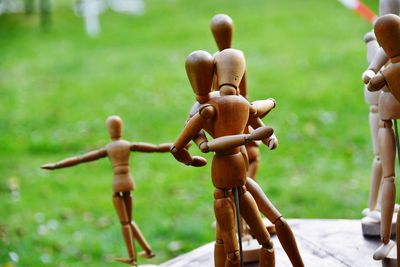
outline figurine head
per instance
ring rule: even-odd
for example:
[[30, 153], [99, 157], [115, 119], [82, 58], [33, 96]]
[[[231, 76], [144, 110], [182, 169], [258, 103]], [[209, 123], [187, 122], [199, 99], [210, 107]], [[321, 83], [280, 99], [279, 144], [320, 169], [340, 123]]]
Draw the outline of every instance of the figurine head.
[[379, 3], [379, 16], [382, 16], [388, 14], [394, 14], [399, 15], [400, 9], [400, 2], [397, 0], [380, 0]]
[[233, 87], [237, 90], [244, 74], [245, 70], [245, 59], [242, 51], [234, 49], [225, 49], [216, 55], [215, 60], [216, 68], [216, 72], [218, 79], [218, 87], [221, 91], [223, 85], [227, 85]]
[[187, 75], [193, 90], [196, 95], [196, 98], [199, 103], [206, 103], [209, 99], [209, 94], [211, 90], [213, 80], [214, 70], [214, 60], [212, 56], [208, 52], [199, 50], [193, 52], [187, 57], [185, 65]]
[[212, 18], [210, 26], [212, 32], [215, 40], [220, 51], [231, 47], [233, 31], [233, 27], [234, 28], [232, 19], [228, 16], [224, 14], [217, 14]]
[[374, 26], [375, 34], [378, 42], [388, 56], [391, 58], [392, 62], [395, 57], [395, 62], [397, 62], [400, 60], [396, 58], [400, 56], [400, 17], [396, 15], [392, 14], [388, 14], [383, 16], [379, 17]]
[[112, 140], [117, 140], [121, 138], [122, 136], [122, 132], [123, 124], [122, 120], [119, 116], [113, 115], [114, 116], [109, 116], [106, 121], [106, 123], [110, 136]]

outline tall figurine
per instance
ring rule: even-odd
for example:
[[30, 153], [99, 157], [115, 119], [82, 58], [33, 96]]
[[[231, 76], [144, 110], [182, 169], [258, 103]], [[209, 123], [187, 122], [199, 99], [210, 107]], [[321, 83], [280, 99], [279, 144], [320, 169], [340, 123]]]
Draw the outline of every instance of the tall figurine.
[[[372, 162], [372, 166], [370, 182], [370, 188], [368, 202], [368, 208], [364, 209], [362, 213], [365, 217], [361, 220], [363, 233], [365, 235], [379, 236], [379, 232], [381, 218], [380, 213], [381, 208], [380, 197], [380, 193], [382, 178], [382, 166], [379, 154], [378, 145], [378, 134], [379, 124], [378, 107], [380, 91], [372, 92], [368, 91], [366, 84], [364, 87], [364, 98], [366, 103], [370, 106], [369, 111], [369, 123], [372, 142], [373, 153], [374, 157]], [[368, 32], [364, 37], [367, 49], [367, 61], [369, 65], [379, 48], [376, 38], [373, 32]]]
[[395, 35], [396, 16], [392, 15], [388, 15], [384, 16], [384, 14], [393, 13], [398, 14], [400, 9], [400, 5], [399, 1], [380, 0], [380, 13], [381, 17], [375, 23], [374, 29], [377, 40], [383, 49], [379, 49], [368, 68], [368, 70], [364, 72], [363, 77], [364, 82], [368, 83], [368, 89], [372, 91], [381, 89], [378, 106], [378, 112], [380, 120], [378, 134], [378, 146], [382, 164], [383, 180], [382, 184], [381, 215], [381, 235], [382, 245], [373, 253], [373, 258], [377, 260], [381, 260], [387, 256], [395, 244], [391, 239], [390, 241], [392, 220], [395, 204], [395, 156], [396, 152], [395, 139], [391, 121], [400, 117], [400, 103], [393, 95], [386, 84], [390, 84], [390, 82], [386, 83], [382, 72], [379, 72], [386, 63], [392, 57], [391, 61], [396, 63], [396, 50], [391, 50], [399, 39]]
[[[195, 138], [197, 144], [203, 152], [215, 151], [212, 166], [212, 180], [215, 187], [214, 198], [214, 209], [217, 222], [216, 240], [214, 254], [215, 266], [239, 266], [240, 259], [238, 244], [235, 232], [234, 214], [235, 208], [233, 197], [233, 191], [238, 192], [239, 206], [240, 213], [249, 225], [262, 247], [260, 251], [260, 266], [275, 266], [274, 259], [273, 245], [259, 215], [256, 203], [253, 197], [246, 189], [248, 158], [243, 145], [258, 138], [248, 138], [266, 126], [260, 126], [259, 116], [263, 116], [270, 108], [270, 101], [255, 101], [251, 106], [246, 99], [239, 95], [238, 87], [245, 69], [245, 64], [243, 55], [240, 51], [232, 49], [224, 49], [215, 58], [215, 64], [218, 81], [219, 93], [217, 97], [211, 97], [210, 91], [214, 73], [214, 58], [206, 52], [200, 51], [193, 52], [186, 61], [186, 68], [189, 79], [199, 104], [198, 112], [188, 121], [183, 131], [171, 148], [171, 152], [177, 160], [189, 165], [194, 161], [184, 148], [191, 139]], [[255, 197], [262, 205], [269, 217], [278, 223], [283, 241], [293, 251], [290, 260], [297, 258], [298, 264], [293, 266], [304, 266], [300, 257], [294, 237], [287, 224], [265, 196], [256, 182], [253, 186]], [[196, 139], [203, 128], [215, 139], [209, 142], [205, 136]], [[246, 127], [249, 123], [255, 127], [255, 131], [249, 135], [244, 133]], [[266, 143], [272, 132], [259, 138]], [[225, 141], [232, 139], [243, 141], [234, 143]]]
[[[212, 19], [210, 25], [211, 30], [219, 51], [232, 47], [232, 39], [234, 30], [234, 26], [233, 21], [228, 15], [224, 14], [216, 14]], [[245, 145], [248, 156], [249, 161], [248, 174], [247, 174], [249, 178], [256, 179], [256, 177], [259, 165], [260, 156], [259, 147], [259, 142], [254, 141]], [[241, 81], [239, 85], [239, 91], [242, 96], [248, 99], [247, 89], [246, 72], [245, 72]], [[278, 145], [278, 140], [274, 134], [270, 138], [268, 146], [271, 149], [275, 149]], [[213, 89], [218, 90], [216, 76], [214, 76], [214, 82]], [[245, 131], [249, 131], [249, 127], [252, 128], [249, 125]]]
[[[289, 226], [279, 212], [269, 200], [259, 185], [254, 181], [256, 177], [259, 165], [260, 156], [259, 147], [260, 141], [253, 141], [245, 144], [249, 164], [247, 174], [247, 188], [256, 201], [258, 207], [263, 214], [271, 222], [265, 223], [270, 234], [277, 233], [279, 240], [294, 266], [304, 266], [293, 234]], [[227, 14], [217, 14], [212, 19], [210, 25], [211, 30], [219, 51], [232, 47], [232, 38], [234, 30], [233, 20]], [[254, 261], [254, 247], [247, 241], [243, 243], [245, 261]], [[238, 91], [244, 98], [248, 99], [246, 79], [246, 70], [239, 85]], [[278, 144], [278, 140], [274, 132], [265, 142], [271, 150], [277, 148]], [[269, 113], [276, 105], [275, 100], [269, 99], [266, 103], [269, 101], [269, 106], [263, 116], [258, 117], [261, 119]], [[244, 222], [242, 222], [242, 233], [248, 241], [250, 236]], [[218, 91], [217, 77], [215, 73], [213, 80], [213, 90]], [[200, 104], [196, 102], [190, 114], [193, 115], [198, 111]], [[254, 129], [248, 124], [245, 129], [245, 133], [251, 132]], [[218, 97], [220, 93], [212, 92], [210, 97]], [[258, 126], [263, 126], [262, 122], [258, 120]], [[274, 222], [278, 223], [275, 228]]]
[[131, 143], [122, 139], [123, 122], [119, 116], [111, 116], [105, 121], [112, 141], [104, 147], [97, 150], [92, 151], [80, 156], [71, 157], [56, 163], [45, 164], [40, 168], [51, 170], [73, 166], [79, 164], [97, 160], [101, 158], [108, 157], [111, 162], [113, 170], [113, 202], [122, 227], [122, 232], [129, 258], [116, 258], [115, 260], [137, 267], [134, 240], [137, 240], [143, 250], [139, 255], [143, 257], [150, 258], [155, 256], [151, 248], [141, 232], [137, 224], [132, 219], [132, 202], [131, 191], [135, 189], [135, 185], [130, 172], [130, 153], [134, 151], [143, 152], [168, 152], [171, 144], [166, 144], [156, 145], [145, 143]]

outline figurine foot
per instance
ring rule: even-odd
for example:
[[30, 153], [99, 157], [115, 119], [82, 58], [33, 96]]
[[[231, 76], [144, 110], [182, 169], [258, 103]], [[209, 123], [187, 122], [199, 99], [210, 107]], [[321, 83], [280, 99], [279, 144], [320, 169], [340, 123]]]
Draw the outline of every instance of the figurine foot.
[[365, 216], [368, 217], [369, 217], [377, 221], [378, 222], [382, 221], [381, 220], [381, 212], [377, 210], [368, 210], [368, 212], [366, 212]]
[[374, 260], [383, 260], [390, 252], [395, 245], [395, 242], [391, 240], [386, 244], [383, 244], [374, 252], [373, 257]]
[[139, 256], [145, 258], [149, 259], [155, 257], [155, 255], [152, 251], [146, 252], [148, 251], [142, 251], [138, 253]]
[[113, 260], [123, 263], [128, 264], [132, 266], [137, 266], [137, 264], [136, 260], [129, 258], [116, 258]]

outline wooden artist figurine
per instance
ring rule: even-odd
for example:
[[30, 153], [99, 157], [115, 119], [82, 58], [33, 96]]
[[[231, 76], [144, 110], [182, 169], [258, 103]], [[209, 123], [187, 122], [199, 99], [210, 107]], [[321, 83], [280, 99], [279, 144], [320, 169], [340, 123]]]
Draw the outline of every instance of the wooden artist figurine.
[[135, 185], [130, 172], [130, 165], [129, 161], [131, 152], [135, 151], [142, 152], [168, 152], [171, 144], [166, 144], [156, 145], [145, 143], [131, 143], [122, 139], [123, 122], [119, 116], [109, 116], [106, 122], [107, 126], [112, 142], [100, 149], [92, 151], [80, 156], [73, 157], [54, 163], [45, 164], [40, 168], [51, 170], [73, 166], [78, 164], [97, 160], [101, 158], [108, 157], [111, 162], [113, 170], [113, 202], [122, 227], [122, 231], [129, 258], [117, 258], [116, 260], [136, 267], [136, 256], [134, 242], [135, 238], [144, 250], [138, 254], [143, 257], [150, 258], [155, 256], [136, 223], [132, 219], [132, 202], [131, 191], [135, 189]]
[[[294, 237], [289, 226], [278, 211], [269, 200], [261, 188], [256, 182], [251, 180], [256, 178], [260, 157], [259, 147], [260, 141], [253, 141], [245, 144], [249, 164], [247, 174], [247, 188], [254, 198], [260, 211], [272, 222], [278, 222], [278, 237], [283, 247], [287, 253], [294, 266], [303, 266], [302, 260]], [[213, 17], [210, 24], [211, 30], [219, 51], [232, 47], [232, 39], [234, 28], [233, 20], [227, 14], [218, 14]], [[247, 240], [244, 244], [244, 260], [254, 261], [254, 248], [247, 246]], [[238, 88], [240, 95], [248, 99], [246, 79], [246, 70]], [[266, 142], [270, 149], [274, 149], [279, 145], [275, 133], [270, 136]], [[213, 89], [217, 92], [211, 92], [210, 98], [219, 96], [216, 72], [213, 79]], [[244, 222], [242, 222], [242, 233], [248, 241], [250, 236], [247, 230]], [[277, 230], [273, 224], [267, 222], [267, 228], [270, 233], [276, 233]], [[270, 105], [268, 111], [261, 118], [268, 114], [276, 105], [275, 100], [270, 99]], [[197, 102], [192, 108], [191, 115], [192, 117], [198, 110], [201, 104]], [[249, 124], [245, 129], [245, 134], [253, 130]], [[218, 55], [218, 52], [213, 55]]]
[[[233, 21], [228, 15], [224, 14], [216, 14], [212, 19], [210, 25], [211, 30], [219, 51], [232, 47], [232, 38], [234, 30], [234, 26]], [[254, 141], [245, 145], [248, 156], [249, 162], [248, 172], [247, 176], [255, 180], [258, 170], [260, 157], [259, 146], [259, 142]], [[239, 91], [242, 96], [248, 99], [247, 88], [246, 75], [246, 71], [239, 85]], [[274, 133], [270, 138], [268, 147], [271, 149], [275, 149], [278, 145], [278, 140]], [[213, 90], [218, 90], [217, 82], [217, 78], [215, 74], [213, 85]], [[249, 132], [249, 127], [251, 131], [251, 125], [246, 128], [246, 132]]]
[[[195, 165], [195, 160], [184, 148], [193, 138], [203, 152], [215, 151], [212, 166], [212, 180], [215, 187], [214, 198], [214, 209], [217, 222], [216, 241], [214, 254], [215, 266], [239, 266], [240, 260], [238, 242], [235, 231], [235, 211], [240, 213], [249, 225], [253, 233], [262, 247], [260, 251], [260, 266], [275, 266], [273, 246], [268, 233], [259, 215], [256, 202], [251, 194], [246, 190], [248, 160], [246, 151], [243, 145], [254, 140], [260, 140], [267, 144], [272, 132], [271, 128], [263, 126], [259, 118], [271, 109], [271, 100], [255, 101], [252, 105], [243, 97], [239, 95], [238, 87], [245, 69], [245, 63], [243, 55], [240, 51], [232, 49], [224, 49], [215, 58], [215, 66], [218, 79], [219, 95], [210, 94], [214, 71], [214, 58], [206, 52], [200, 51], [193, 52], [186, 61], [186, 68], [189, 79], [199, 104], [198, 112], [190, 118], [182, 132], [171, 148], [171, 152], [177, 160], [188, 165]], [[294, 237], [287, 224], [265, 196], [260, 187], [255, 183], [251, 183], [255, 193], [255, 197], [260, 203], [264, 202], [264, 211], [270, 219], [277, 222], [281, 231], [288, 233], [283, 242], [291, 246], [291, 251], [298, 251]], [[255, 131], [249, 134], [244, 133], [247, 124], [252, 125]], [[209, 142], [201, 129], [208, 132], [215, 139]], [[294, 266], [304, 266], [298, 253], [299, 264]], [[238, 204], [234, 204], [234, 196], [235, 194]], [[292, 258], [296, 258], [295, 252]]]
[[[381, 239], [383, 243], [375, 252], [373, 256], [375, 260], [380, 260], [386, 257], [395, 244], [390, 238], [391, 234], [391, 227], [395, 204], [395, 155], [396, 151], [395, 138], [392, 126], [392, 120], [400, 118], [400, 103], [391, 92], [393, 78], [392, 71], [381, 70], [390, 57], [392, 63], [396, 63], [397, 55], [400, 55], [397, 43], [400, 39], [400, 35], [398, 35], [399, 20], [396, 15], [384, 15], [377, 20], [374, 27], [375, 34], [378, 42], [382, 47], [376, 54], [367, 70], [363, 75], [364, 82], [369, 83], [367, 88], [371, 91], [382, 90], [379, 99], [378, 110], [380, 121], [378, 133], [378, 146], [382, 164], [383, 180], [382, 184], [381, 217]], [[391, 1], [392, 6], [397, 8], [391, 12], [399, 14], [399, 5], [398, 1]], [[393, 69], [390, 64], [387, 69]]]
[[[379, 124], [378, 107], [380, 91], [372, 92], [368, 91], [366, 84], [364, 87], [364, 98], [366, 103], [370, 106], [369, 113], [369, 123], [371, 135], [373, 152], [374, 157], [372, 162], [372, 166], [370, 182], [370, 189], [368, 201], [368, 208], [364, 209], [362, 213], [365, 216], [362, 220], [362, 229], [364, 235], [368, 235], [379, 236], [380, 234], [379, 227], [380, 229], [380, 217], [381, 204], [379, 199], [382, 179], [382, 166], [379, 154], [378, 145], [378, 134]], [[380, 47], [376, 40], [375, 34], [372, 32], [368, 32], [364, 37], [367, 49], [367, 61], [369, 65]]]

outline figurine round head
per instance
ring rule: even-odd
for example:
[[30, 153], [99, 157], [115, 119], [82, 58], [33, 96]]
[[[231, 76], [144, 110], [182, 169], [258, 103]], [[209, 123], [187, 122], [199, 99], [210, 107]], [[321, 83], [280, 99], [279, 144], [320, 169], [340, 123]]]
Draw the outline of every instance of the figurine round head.
[[235, 87], [237, 90], [244, 74], [245, 70], [245, 59], [242, 51], [235, 49], [225, 49], [216, 55], [215, 60], [216, 68], [216, 72], [218, 79], [218, 88], [220, 88], [224, 85], [229, 85]]
[[106, 123], [110, 136], [112, 140], [117, 140], [121, 138], [122, 136], [122, 132], [123, 124], [122, 120], [119, 116], [113, 115], [114, 116], [109, 116], [106, 121]]
[[214, 60], [212, 56], [206, 51], [199, 50], [193, 52], [187, 57], [185, 65], [186, 71], [191, 85], [193, 90], [196, 95], [196, 98], [199, 103], [206, 103], [209, 99], [209, 94], [211, 90], [214, 72]]
[[374, 27], [375, 34], [378, 42], [382, 47], [386, 54], [392, 59], [396, 57], [400, 56], [400, 17], [396, 15], [391, 14], [387, 14], [379, 18], [378, 19], [375, 24]]
[[212, 32], [215, 40], [220, 51], [231, 47], [233, 31], [233, 23], [232, 19], [228, 16], [224, 14], [217, 14], [212, 18], [210, 26]]

